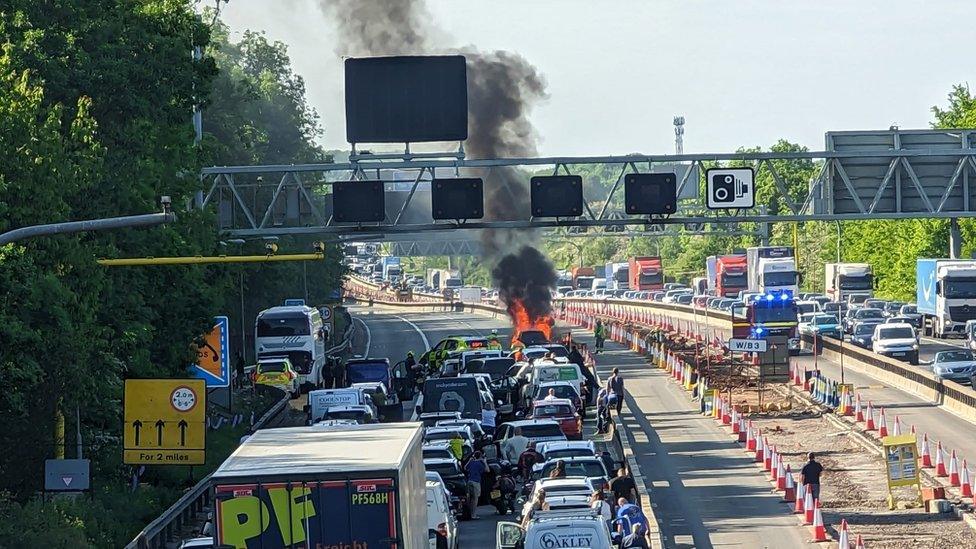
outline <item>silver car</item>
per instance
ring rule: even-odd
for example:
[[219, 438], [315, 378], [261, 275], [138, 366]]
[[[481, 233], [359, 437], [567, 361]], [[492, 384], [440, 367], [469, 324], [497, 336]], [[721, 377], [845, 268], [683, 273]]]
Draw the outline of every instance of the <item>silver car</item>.
[[969, 382], [976, 372], [976, 360], [971, 350], [960, 349], [958, 350], [949, 350], [937, 352], [930, 363], [933, 373], [939, 378], [945, 380], [950, 380], [958, 382]]

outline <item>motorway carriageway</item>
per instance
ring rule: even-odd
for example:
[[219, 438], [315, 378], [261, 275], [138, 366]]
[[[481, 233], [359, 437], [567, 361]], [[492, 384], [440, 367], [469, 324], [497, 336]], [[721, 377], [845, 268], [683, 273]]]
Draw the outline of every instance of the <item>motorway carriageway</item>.
[[[894, 427], [895, 415], [899, 416], [905, 433], [909, 432], [911, 425], [915, 425], [920, 442], [923, 432], [928, 434], [934, 463], [935, 442], [940, 439], [947, 451], [955, 449], [960, 459], [967, 458], [971, 469], [976, 465], [976, 425], [926, 399], [900, 389], [888, 386], [876, 378], [844, 368], [844, 382], [854, 384], [855, 390], [862, 398], [862, 407], [866, 407], [869, 399], [873, 404], [877, 421], [878, 407], [884, 407], [889, 431]], [[965, 348], [965, 340], [957, 338], [942, 340], [922, 338], [920, 349], [920, 360], [930, 360], [937, 351]], [[810, 353], [793, 358], [798, 364], [812, 371], [815, 363], [826, 376], [839, 382], [841, 378], [839, 362], [825, 360], [822, 356], [815, 359]], [[927, 365], [913, 366], [905, 363], [907, 367], [929, 370]], [[849, 340], [845, 340], [844, 347], [853, 346]]]
[[[600, 377], [606, 379], [614, 366], [619, 367], [625, 380], [630, 412], [623, 418], [630, 432], [629, 439], [640, 466], [668, 547], [804, 547], [810, 535], [797, 522], [746, 453], [713, 420], [701, 416], [685, 392], [669, 380], [663, 371], [649, 367], [645, 359], [617, 344], [607, 341], [607, 353], [596, 356]], [[409, 349], [418, 354], [426, 350], [424, 336], [431, 346], [449, 334], [488, 334], [494, 327], [505, 340], [511, 332], [507, 319], [461, 313], [421, 313], [378, 307], [352, 307], [351, 311], [361, 330], [363, 322], [369, 333], [369, 356], [388, 357], [392, 363], [402, 359]], [[490, 506], [479, 509], [480, 520], [460, 522], [461, 542], [464, 547], [494, 547], [495, 524], [500, 518]], [[593, 344], [589, 334], [576, 330], [576, 338]], [[357, 336], [356, 353], [363, 353], [366, 342]]]

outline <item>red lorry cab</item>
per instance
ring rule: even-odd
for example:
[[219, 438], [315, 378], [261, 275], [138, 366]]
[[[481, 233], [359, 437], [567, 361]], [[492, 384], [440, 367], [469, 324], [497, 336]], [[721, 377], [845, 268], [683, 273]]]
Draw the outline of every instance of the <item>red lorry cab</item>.
[[716, 295], [722, 297], [737, 297], [740, 291], [748, 289], [747, 260], [745, 255], [725, 255], [719, 256], [716, 260]]
[[663, 270], [660, 257], [635, 257], [630, 259], [629, 276], [629, 286], [631, 290], [660, 290], [664, 288]]

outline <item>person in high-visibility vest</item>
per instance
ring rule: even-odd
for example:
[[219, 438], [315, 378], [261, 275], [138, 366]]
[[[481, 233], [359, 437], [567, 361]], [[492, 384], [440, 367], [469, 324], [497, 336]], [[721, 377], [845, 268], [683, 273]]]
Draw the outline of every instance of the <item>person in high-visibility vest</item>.
[[598, 320], [594, 328], [595, 348], [595, 353], [601, 352], [604, 348], [604, 342], [606, 335], [606, 327], [601, 320]]
[[488, 343], [487, 348], [491, 350], [503, 350], [498, 338], [497, 330], [492, 330], [491, 334], [488, 337]]

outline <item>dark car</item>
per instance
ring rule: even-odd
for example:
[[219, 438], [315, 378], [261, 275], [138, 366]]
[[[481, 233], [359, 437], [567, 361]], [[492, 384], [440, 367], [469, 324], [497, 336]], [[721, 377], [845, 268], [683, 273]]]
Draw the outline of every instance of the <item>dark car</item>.
[[909, 323], [913, 325], [918, 330], [922, 330], [923, 316], [917, 312], [917, 306], [914, 304], [906, 304], [901, 307], [897, 315], [911, 319]]
[[821, 305], [824, 313], [833, 315], [842, 321], [848, 309], [848, 304], [841, 302], [828, 302]]
[[689, 293], [690, 294], [684, 294], [680, 295], [675, 298], [675, 303], [685, 305], [691, 304], [695, 296]]
[[883, 322], [884, 316], [882, 309], [877, 308], [861, 307], [850, 311], [845, 321], [845, 332], [852, 333], [853, 327], [859, 322], [874, 320], [876, 323]]
[[885, 304], [883, 308], [884, 315], [887, 317], [892, 317], [900, 315], [900, 308], [907, 304], [903, 302], [892, 301]]
[[877, 322], [858, 322], [853, 326], [851, 338], [851, 342], [860, 347], [867, 349], [872, 349], [872, 340]]

